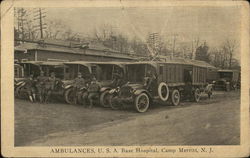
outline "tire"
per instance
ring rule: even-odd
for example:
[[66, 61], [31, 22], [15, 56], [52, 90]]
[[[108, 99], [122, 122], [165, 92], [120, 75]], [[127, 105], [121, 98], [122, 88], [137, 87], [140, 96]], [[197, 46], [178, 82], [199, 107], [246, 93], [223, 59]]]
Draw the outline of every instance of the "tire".
[[163, 82], [161, 82], [158, 87], [158, 94], [161, 100], [163, 101], [167, 101], [169, 97], [169, 89], [167, 84]]
[[100, 104], [101, 106], [107, 108], [105, 107], [110, 107], [111, 102], [110, 104], [111, 101], [110, 98], [111, 100], [111, 93], [110, 95], [108, 90], [107, 90], [103, 92], [102, 92], [100, 96]]
[[121, 104], [118, 103], [113, 101], [114, 96], [112, 94], [110, 97], [110, 106], [113, 110], [117, 110], [121, 108], [122, 107]]
[[23, 86], [18, 86], [16, 89], [16, 94], [17, 98], [21, 99], [24, 98], [25, 94], [23, 94], [21, 93], [23, 88], [25, 87]]
[[135, 101], [134, 106], [136, 111], [140, 113], [146, 112], [148, 110], [150, 102], [148, 95], [144, 93], [143, 93], [139, 94], [139, 95], [135, 97]]
[[84, 92], [85, 94], [85, 91], [80, 91], [82, 92], [77, 92], [77, 100], [78, 104], [83, 104], [83, 98], [82, 97]]
[[176, 89], [174, 89], [171, 95], [171, 102], [173, 106], [175, 106], [179, 105], [180, 101], [180, 97], [181, 99], [180, 94], [180, 92]]
[[200, 101], [200, 97], [201, 93], [199, 88], [196, 88], [194, 92], [193, 98], [194, 102], [199, 102]]
[[67, 89], [64, 95], [65, 101], [69, 104], [74, 104], [74, 96], [72, 96], [73, 89], [72, 88], [68, 88], [70, 89]]

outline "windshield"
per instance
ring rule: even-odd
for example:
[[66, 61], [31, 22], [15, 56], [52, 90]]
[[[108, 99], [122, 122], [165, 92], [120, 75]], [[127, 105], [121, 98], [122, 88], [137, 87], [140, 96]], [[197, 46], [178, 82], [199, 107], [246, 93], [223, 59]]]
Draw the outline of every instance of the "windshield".
[[154, 67], [148, 64], [132, 64], [130, 65], [126, 65], [127, 74], [127, 78], [129, 82], [136, 83], [142, 83], [144, 82], [144, 78], [145, 78], [148, 71], [151, 71], [155, 76], [156, 72], [156, 71]]
[[99, 70], [100, 72], [96, 74], [98, 80], [103, 81], [109, 81], [113, 80], [115, 74], [118, 73], [122, 74], [123, 72], [122, 68], [116, 65], [108, 64], [104, 64], [102, 65], [98, 65], [98, 66], [100, 70]]
[[220, 78], [223, 78], [227, 80], [233, 79], [232, 78], [233, 73], [231, 72], [220, 72], [219, 75], [220, 73]]

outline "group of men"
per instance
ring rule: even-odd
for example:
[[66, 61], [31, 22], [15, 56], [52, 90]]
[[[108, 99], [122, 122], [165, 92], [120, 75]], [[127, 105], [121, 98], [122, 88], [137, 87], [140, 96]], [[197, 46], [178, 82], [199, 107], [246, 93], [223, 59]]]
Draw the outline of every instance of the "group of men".
[[[31, 102], [36, 102], [39, 100], [40, 103], [48, 103], [50, 97], [53, 90], [55, 90], [56, 82], [60, 80], [55, 77], [55, 72], [51, 73], [49, 77], [44, 76], [44, 72], [40, 70], [40, 75], [35, 79], [33, 74], [30, 75], [26, 82], [25, 87], [27, 90], [28, 95]], [[94, 100], [99, 96], [99, 92], [101, 87], [99, 83], [93, 75], [91, 82], [88, 84], [86, 83], [84, 78], [83, 78], [81, 73], [78, 73], [78, 76], [74, 79], [73, 84], [73, 88], [74, 100], [75, 104], [77, 104], [77, 100], [79, 95], [83, 95], [80, 97], [83, 99], [84, 105], [87, 105], [87, 101], [89, 103], [89, 107], [92, 107], [93, 105]], [[80, 94], [78, 93], [81, 92], [81, 87], [87, 87], [87, 91], [84, 92], [86, 93]], [[40, 97], [37, 99], [36, 96]]]
[[[95, 76], [92, 76], [92, 79], [90, 83], [88, 84], [86, 83], [84, 78], [82, 78], [82, 75], [79, 71], [77, 78], [75, 78], [73, 85], [74, 103], [77, 104], [77, 100], [79, 97], [80, 94], [80, 97], [83, 101], [82, 105], [87, 105], [88, 101], [89, 102], [89, 106], [87, 107], [91, 108], [93, 105], [94, 100], [99, 96], [99, 92], [101, 88], [101, 87], [100, 83], [96, 80]], [[84, 91], [84, 93], [81, 93], [81, 88], [84, 88], [82, 87], [87, 87], [87, 91]]]
[[49, 77], [44, 76], [44, 72], [42, 71], [40, 71], [40, 75], [35, 79], [33, 74], [31, 74], [26, 82], [25, 87], [27, 90], [28, 95], [31, 102], [35, 102], [37, 101], [36, 94], [37, 94], [41, 103], [47, 103], [51, 94], [51, 93], [54, 89], [55, 88], [55, 84], [57, 80], [55, 76], [54, 72], [51, 73]]

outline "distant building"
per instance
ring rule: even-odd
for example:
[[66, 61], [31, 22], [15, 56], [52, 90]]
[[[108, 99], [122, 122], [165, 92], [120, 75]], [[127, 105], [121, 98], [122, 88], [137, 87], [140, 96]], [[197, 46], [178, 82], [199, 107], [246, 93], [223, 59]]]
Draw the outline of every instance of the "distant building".
[[14, 55], [15, 61], [80, 61], [78, 60], [87, 61], [129, 61], [134, 60], [138, 57], [134, 54], [127, 54], [121, 53], [118, 51], [108, 48], [100, 44], [82, 43], [53, 40], [41, 40], [39, 41], [26, 41], [23, 43], [17, 46], [15, 46]]

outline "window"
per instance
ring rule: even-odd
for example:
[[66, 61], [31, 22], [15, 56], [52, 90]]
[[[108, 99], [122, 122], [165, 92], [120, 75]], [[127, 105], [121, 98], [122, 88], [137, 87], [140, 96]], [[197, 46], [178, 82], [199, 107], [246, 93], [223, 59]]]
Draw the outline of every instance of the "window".
[[160, 66], [159, 73], [161, 76], [163, 73], [163, 66]]
[[65, 68], [65, 73], [69, 73], [69, 68]]

